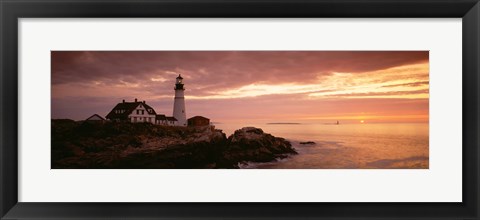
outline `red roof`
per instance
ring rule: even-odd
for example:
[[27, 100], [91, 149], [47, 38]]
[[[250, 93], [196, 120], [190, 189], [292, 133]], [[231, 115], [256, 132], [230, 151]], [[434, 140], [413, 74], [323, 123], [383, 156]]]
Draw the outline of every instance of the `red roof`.
[[195, 120], [198, 119], [209, 120], [211, 119], [201, 116], [195, 116], [188, 119], [189, 120]]

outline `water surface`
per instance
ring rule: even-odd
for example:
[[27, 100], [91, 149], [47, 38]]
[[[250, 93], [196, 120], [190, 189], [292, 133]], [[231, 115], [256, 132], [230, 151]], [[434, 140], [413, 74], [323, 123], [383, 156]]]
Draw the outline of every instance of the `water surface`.
[[[299, 154], [278, 162], [245, 164], [241, 168], [271, 168], [304, 169], [316, 168], [329, 169], [340, 168], [344, 169], [369, 168], [389, 169], [394, 168], [405, 168], [428, 169], [429, 163], [429, 123], [420, 123], [402, 124], [398, 123], [378, 124], [342, 124], [338, 125], [330, 124], [225, 124], [216, 124], [216, 127], [223, 130], [228, 136], [241, 127], [252, 126], [262, 128], [266, 133], [285, 138], [291, 142]], [[298, 143], [306, 141], [315, 141], [315, 145], [302, 145]]]

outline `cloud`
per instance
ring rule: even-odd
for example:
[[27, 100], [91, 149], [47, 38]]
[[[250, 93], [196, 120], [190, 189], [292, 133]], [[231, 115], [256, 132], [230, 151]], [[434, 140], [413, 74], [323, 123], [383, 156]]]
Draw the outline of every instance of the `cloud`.
[[[334, 108], [359, 109], [360, 103], [348, 99], [376, 100], [382, 104], [386, 100], [403, 99], [420, 100], [428, 106], [429, 56], [428, 51], [241, 51], [52, 51], [52, 117], [59, 118], [68, 117], [76, 119], [82, 119], [94, 113], [108, 113], [112, 106], [123, 99], [132, 100], [136, 98], [150, 102], [155, 109], [170, 115], [173, 102], [173, 89], [175, 77], [180, 73], [184, 78], [188, 108], [186, 114], [202, 114], [224, 119], [236, 115], [240, 118], [252, 117], [261, 118], [267, 114], [279, 117], [292, 116], [304, 118], [326, 117], [333, 113], [319, 111], [316, 116], [305, 108], [315, 108], [324, 109], [330, 102], [339, 104], [327, 109], [347, 115], [355, 112], [347, 113]], [[264, 106], [274, 107], [279, 111], [274, 114], [264, 109]], [[249, 111], [249, 116], [239, 112], [242, 110]], [[351, 106], [338, 103], [340, 99]], [[407, 107], [396, 106], [400, 109], [407, 109]], [[374, 107], [374, 101], [367, 101]]]
[[404, 86], [411, 87], [416, 87], [425, 85], [429, 85], [429, 81], [421, 81], [417, 82], [407, 83], [396, 84], [381, 86], [384, 87], [406, 87]]
[[397, 91], [381, 92], [377, 92], [357, 93], [348, 93], [342, 94], [328, 95], [326, 96], [339, 98], [342, 97], [363, 97], [361, 98], [368, 97], [373, 97], [377, 96], [386, 97], [392, 97], [390, 96], [397, 97], [404, 97], [400, 95], [407, 95], [422, 94], [426, 94], [428, 95], [429, 90], [427, 89], [420, 89], [422, 90], [402, 91]]
[[396, 66], [428, 61], [428, 52], [424, 51], [353, 52], [343, 51], [286, 51], [282, 52], [268, 51], [163, 51], [125, 51], [121, 52], [111, 51], [52, 51], [52, 81], [53, 85], [60, 84], [85, 83], [100, 82], [107, 86], [122, 84], [126, 82], [140, 84], [153, 93], [159, 91], [152, 87], [160, 82], [152, 79], [162, 79], [163, 82], [172, 84], [176, 74], [182, 73], [191, 86], [192, 92], [216, 91], [256, 83], [279, 83], [283, 82], [304, 83], [312, 82], [333, 72], [342, 72], [359, 73], [384, 69]]

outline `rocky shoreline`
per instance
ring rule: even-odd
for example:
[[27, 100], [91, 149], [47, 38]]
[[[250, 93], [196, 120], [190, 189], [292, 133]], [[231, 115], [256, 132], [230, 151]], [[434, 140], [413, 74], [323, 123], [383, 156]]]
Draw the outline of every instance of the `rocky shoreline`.
[[52, 169], [193, 169], [216, 168], [239, 168], [239, 164], [250, 162], [271, 162], [297, 153], [288, 140], [262, 132], [261, 128], [247, 127], [237, 130], [227, 138], [226, 134], [209, 126], [201, 127], [174, 127], [153, 125], [148, 123], [84, 123], [67, 120], [52, 120]]

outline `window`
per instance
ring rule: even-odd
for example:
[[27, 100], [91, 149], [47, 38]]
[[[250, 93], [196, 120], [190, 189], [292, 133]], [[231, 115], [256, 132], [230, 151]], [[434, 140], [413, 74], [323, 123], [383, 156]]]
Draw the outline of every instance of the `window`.
[[136, 114], [138, 115], [140, 110], [136, 110]]
[[133, 122], [137, 122], [137, 117], [133, 117]]

